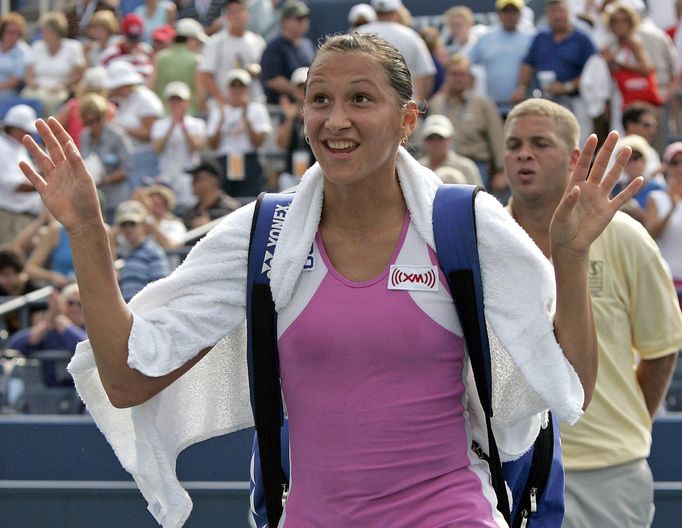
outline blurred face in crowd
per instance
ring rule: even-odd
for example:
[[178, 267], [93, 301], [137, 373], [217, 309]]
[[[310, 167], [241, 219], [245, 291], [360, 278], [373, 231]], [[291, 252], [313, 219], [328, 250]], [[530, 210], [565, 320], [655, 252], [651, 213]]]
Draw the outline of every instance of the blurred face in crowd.
[[609, 28], [616, 37], [621, 38], [625, 38], [631, 35], [634, 30], [634, 26], [628, 13], [622, 10], [618, 10], [612, 14], [609, 20]]
[[670, 192], [679, 196], [682, 196], [682, 151], [673, 156], [671, 160], [665, 164], [666, 172], [666, 179]]
[[131, 248], [136, 248], [145, 240], [147, 233], [145, 224], [131, 221], [124, 221], [119, 226], [122, 234]]
[[169, 211], [168, 205], [165, 198], [159, 194], [149, 194], [148, 201], [147, 205], [150, 213], [155, 218], [160, 219], [164, 218]]
[[521, 14], [520, 10], [513, 6], [509, 5], [498, 11], [498, 17], [502, 26], [504, 30], [508, 31], [512, 31], [516, 30], [520, 20]]
[[56, 31], [47, 25], [42, 27], [42, 36], [44, 40], [46, 45], [51, 49], [54, 47], [58, 46], [61, 39], [61, 35]]
[[246, 105], [249, 100], [249, 88], [239, 80], [233, 80], [228, 84], [227, 101], [230, 106], [239, 107]]
[[625, 166], [624, 171], [631, 179], [644, 175], [646, 164], [646, 159], [643, 153], [637, 150], [633, 149], [629, 159]]
[[290, 40], [298, 40], [306, 35], [310, 26], [310, 21], [309, 17], [287, 17], [282, 20], [282, 32], [284, 36]]
[[563, 195], [570, 179], [570, 174], [577, 159], [578, 149], [571, 149], [563, 137], [555, 118], [547, 116], [529, 115], [515, 117], [506, 125], [504, 167], [515, 200], [520, 199], [527, 203], [535, 203], [547, 201], [558, 202]]
[[650, 112], [643, 112], [638, 121], [630, 123], [628, 129], [628, 133], [642, 136], [651, 144], [655, 139], [657, 132], [657, 120], [655, 115]]
[[0, 269], [0, 290], [4, 291], [6, 295], [14, 295], [18, 294], [21, 286], [20, 273], [13, 266], [7, 266]]
[[21, 31], [19, 27], [15, 24], [11, 22], [7, 22], [5, 26], [2, 36], [1, 46], [3, 50], [8, 50], [12, 48], [18, 41], [21, 35]]
[[462, 16], [458, 15], [450, 16], [448, 20], [448, 27], [451, 34], [453, 36], [458, 40], [465, 40], [472, 26], [470, 22]]
[[82, 312], [79, 292], [76, 290], [69, 295], [64, 299], [65, 315], [75, 324], [82, 327], [85, 325], [84, 317]]
[[249, 19], [249, 13], [247, 8], [244, 4], [232, 2], [225, 7], [225, 15], [227, 22], [227, 26], [230, 33], [235, 36], [242, 36], [245, 32], [247, 28]]
[[425, 152], [431, 160], [443, 160], [447, 155], [449, 148], [450, 138], [445, 138], [437, 134], [432, 134], [424, 138], [423, 144]]
[[101, 133], [104, 126], [105, 120], [105, 116], [102, 114], [91, 113], [89, 114], [85, 114], [82, 118], [82, 122], [83, 126], [89, 128], [93, 136], [98, 137]]
[[167, 101], [169, 113], [171, 117], [179, 118], [186, 115], [189, 105], [189, 101], [185, 100], [180, 97], [172, 96]]
[[569, 17], [569, 12], [567, 6], [562, 2], [549, 4], [546, 11], [548, 24], [554, 33], [561, 34], [565, 34], [570, 30]]
[[471, 87], [472, 81], [473, 80], [468, 66], [464, 64], [453, 63], [447, 66], [446, 77], [447, 89], [450, 94], [456, 95], [460, 94]]

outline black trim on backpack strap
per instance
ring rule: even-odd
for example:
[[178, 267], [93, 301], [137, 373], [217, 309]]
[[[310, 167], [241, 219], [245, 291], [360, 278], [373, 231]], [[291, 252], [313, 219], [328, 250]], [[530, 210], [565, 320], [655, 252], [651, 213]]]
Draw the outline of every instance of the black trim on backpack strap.
[[535, 495], [535, 500], [540, 501], [548, 482], [554, 455], [554, 426], [552, 416], [548, 411], [548, 423], [546, 427], [541, 428], [534, 443], [534, 450], [526, 485], [521, 496], [516, 516], [513, 521], [512, 528], [520, 528], [525, 520], [529, 519], [534, 512], [532, 501], [532, 495]]
[[[260, 284], [250, 281], [252, 287], [249, 293], [248, 304], [248, 337], [250, 344], [249, 365], [253, 412], [258, 441], [261, 472], [268, 522], [268, 526], [276, 528], [283, 513], [282, 497], [287, 485], [287, 480], [281, 466], [281, 445], [280, 428], [283, 420], [278, 357], [276, 338], [276, 314], [269, 284]], [[260, 195], [256, 205], [252, 224], [249, 257], [249, 271], [251, 272], [253, 240], [263, 195]]]
[[459, 315], [470, 358], [471, 367], [474, 374], [477, 392], [481, 401], [484, 411], [488, 441], [488, 461], [492, 483], [497, 499], [497, 508], [511, 527], [511, 512], [505, 479], [499, 454], [492, 428], [490, 414], [486, 409], [493, 407], [488, 397], [489, 393], [485, 383], [485, 375], [482, 344], [480, 338], [481, 321], [479, 321], [473, 275], [472, 270], [454, 270], [447, 273], [448, 284]]

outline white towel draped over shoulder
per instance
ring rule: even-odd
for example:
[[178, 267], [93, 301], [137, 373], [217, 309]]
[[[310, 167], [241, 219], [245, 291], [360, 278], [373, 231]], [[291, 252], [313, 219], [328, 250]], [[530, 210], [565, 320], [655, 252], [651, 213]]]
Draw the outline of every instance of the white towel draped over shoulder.
[[[164, 527], [181, 527], [191, 511], [191, 500], [176, 478], [175, 465], [179, 452], [190, 444], [252, 425], [246, 362], [245, 315], [247, 254], [253, 204], [234, 212], [197, 244], [180, 267], [167, 277], [147, 286], [130, 303], [134, 321], [129, 341], [129, 365], [152, 377], [173, 371], [203, 349], [215, 345], [212, 351], [184, 376], [149, 401], [131, 409], [115, 409], [104, 394], [88, 340], [79, 345], [69, 367], [81, 397], [125, 469], [133, 475], [157, 521]], [[476, 201], [478, 239], [486, 305], [486, 316], [491, 334], [493, 369], [494, 428], [503, 459], [519, 457], [531, 445], [545, 410], [550, 408], [560, 419], [573, 423], [580, 417], [584, 391], [554, 337], [552, 321], [555, 301], [555, 289], [552, 268], [536, 246], [493, 197], [481, 193]], [[288, 304], [317, 230], [321, 212], [324, 177], [318, 163], [306, 172], [283, 226], [272, 266], [272, 292], [278, 311]], [[409, 212], [417, 231], [430, 246], [434, 246], [431, 222], [432, 202], [440, 180], [401, 148], [398, 156], [397, 171]], [[485, 448], [485, 427], [476, 408], [469, 408], [473, 434]], [[469, 402], [477, 400], [472, 388]]]

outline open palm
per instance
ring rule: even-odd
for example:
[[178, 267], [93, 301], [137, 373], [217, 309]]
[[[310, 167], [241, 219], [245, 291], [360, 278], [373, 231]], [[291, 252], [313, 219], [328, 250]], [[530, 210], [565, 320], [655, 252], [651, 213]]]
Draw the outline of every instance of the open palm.
[[610, 195], [632, 151], [627, 146], [621, 150], [610, 170], [606, 170], [618, 139], [617, 132], [611, 132], [591, 165], [591, 161], [597, 144], [597, 138], [593, 135], [588, 138], [575, 166], [570, 182], [553, 216], [550, 226], [550, 239], [553, 251], [559, 250], [577, 254], [586, 254], [591, 244], [603, 231], [618, 210], [635, 195], [643, 183], [643, 178], [635, 178], [629, 185], [612, 199]]
[[45, 151], [28, 135], [24, 137], [24, 144], [40, 169], [42, 176], [33, 170], [29, 164], [21, 161], [20, 168], [39, 193], [45, 205], [52, 214], [66, 229], [70, 233], [79, 229], [85, 229], [94, 223], [101, 223], [102, 217], [96, 187], [72, 139], [56, 119], [50, 117], [47, 122], [38, 119], [36, 127], [45, 145]]

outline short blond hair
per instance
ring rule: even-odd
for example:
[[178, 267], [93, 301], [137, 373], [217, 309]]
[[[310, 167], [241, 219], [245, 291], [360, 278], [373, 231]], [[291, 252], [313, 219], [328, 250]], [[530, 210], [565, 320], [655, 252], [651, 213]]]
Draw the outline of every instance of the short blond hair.
[[558, 127], [559, 134], [564, 140], [567, 146], [571, 149], [579, 147], [580, 128], [577, 120], [573, 114], [566, 108], [550, 100], [541, 98], [530, 98], [516, 105], [508, 115], [505, 124], [505, 134], [509, 127], [509, 125], [514, 118], [531, 116], [548, 117], [554, 119]]
[[96, 11], [92, 16], [88, 25], [88, 27], [100, 27], [106, 30], [109, 36], [120, 33], [120, 25], [117, 17], [112, 11], [101, 9], [103, 10]]
[[638, 11], [629, 3], [621, 0], [617, 0], [607, 6], [604, 12], [605, 25], [610, 26], [612, 18], [618, 12], [625, 14], [630, 20], [633, 32], [638, 26], [641, 19]]
[[68, 33], [68, 22], [66, 16], [61, 11], [50, 11], [43, 14], [40, 19], [40, 27], [44, 29], [50, 29], [62, 37], [66, 37]]
[[454, 18], [459, 17], [473, 26], [475, 20], [473, 13], [471, 9], [465, 6], [456, 6], [452, 7], [445, 11], [444, 18], [448, 21]]
[[79, 111], [81, 119], [83, 119], [87, 116], [94, 116], [101, 117], [107, 114], [108, 110], [108, 101], [104, 96], [96, 92], [89, 92], [83, 95], [79, 103]]

